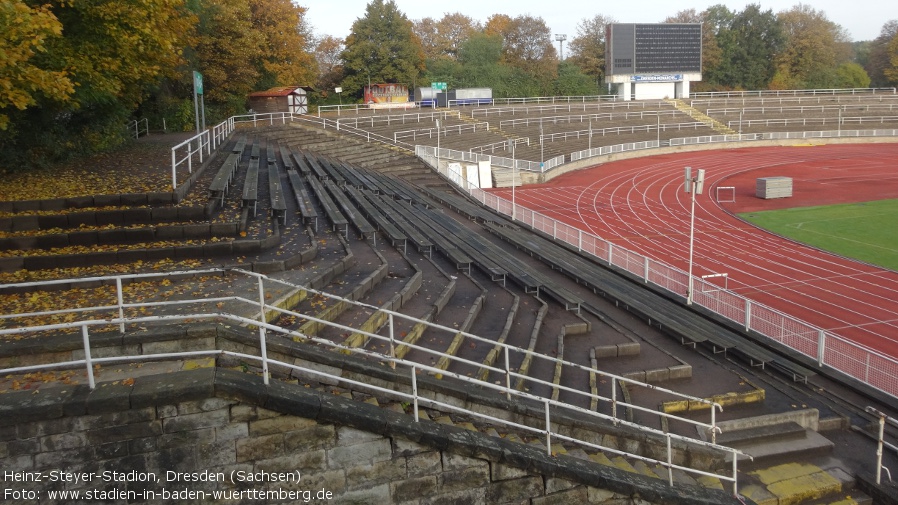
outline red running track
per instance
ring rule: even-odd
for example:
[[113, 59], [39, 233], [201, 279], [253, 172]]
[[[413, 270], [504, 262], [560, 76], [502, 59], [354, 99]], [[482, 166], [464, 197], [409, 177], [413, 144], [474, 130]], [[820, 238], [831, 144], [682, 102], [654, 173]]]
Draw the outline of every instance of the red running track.
[[[684, 166], [706, 169], [705, 193], [696, 196], [694, 276], [727, 273], [729, 290], [886, 355], [898, 359], [898, 273], [811, 248], [760, 230], [732, 215], [738, 212], [898, 198], [898, 144], [845, 145], [747, 148], [662, 155], [613, 162], [566, 174], [544, 184], [519, 187], [514, 193], [517, 204], [589, 232], [611, 242], [687, 272], [690, 219], [690, 195], [683, 191]], [[766, 200], [755, 197], [755, 179], [774, 176], [793, 177], [793, 198]], [[718, 203], [715, 196], [717, 186], [735, 186], [736, 203]], [[508, 200], [513, 197], [510, 188], [490, 191]], [[898, 233], [898, 215], [895, 227], [882, 233]]]

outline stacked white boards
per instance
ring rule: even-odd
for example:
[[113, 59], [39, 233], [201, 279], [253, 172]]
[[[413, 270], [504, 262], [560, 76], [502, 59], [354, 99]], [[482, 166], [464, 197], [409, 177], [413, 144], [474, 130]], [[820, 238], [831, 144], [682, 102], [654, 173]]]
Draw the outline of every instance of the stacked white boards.
[[765, 199], [784, 198], [792, 196], [792, 178], [788, 177], [766, 177], [756, 179], [756, 197]]

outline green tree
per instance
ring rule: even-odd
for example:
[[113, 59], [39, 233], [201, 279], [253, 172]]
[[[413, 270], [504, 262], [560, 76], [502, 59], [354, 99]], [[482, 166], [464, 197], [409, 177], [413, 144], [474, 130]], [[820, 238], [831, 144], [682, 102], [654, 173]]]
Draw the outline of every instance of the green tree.
[[[681, 11], [674, 15], [665, 19], [666, 23], [702, 23], [702, 69], [703, 79], [708, 80], [703, 76], [712, 75], [721, 63], [722, 50], [717, 42], [716, 30], [717, 26], [708, 10], [699, 13], [692, 9]], [[713, 88], [712, 86], [704, 85], [706, 86], [699, 85], [694, 87], [697, 90]]]
[[836, 87], [841, 88], [866, 88], [870, 86], [871, 80], [864, 68], [860, 64], [853, 62], [845, 62], [836, 69]]
[[350, 35], [346, 38], [346, 47], [342, 54], [345, 75], [343, 86], [348, 93], [359, 93], [368, 82], [414, 83], [424, 70], [424, 54], [420, 42], [413, 32], [411, 21], [399, 10], [393, 0], [374, 0], [366, 6], [366, 14], [353, 23]]
[[869, 56], [865, 68], [871, 79], [871, 85], [876, 87], [891, 86], [898, 84], [898, 79], [891, 79], [886, 75], [886, 71], [892, 66], [889, 46], [894, 39], [898, 36], [898, 20], [890, 20], [884, 24], [878, 37], [871, 42]]
[[775, 61], [783, 47], [784, 39], [781, 26], [771, 10], [761, 11], [759, 4], [750, 4], [741, 12], [735, 15], [729, 27], [721, 30], [722, 34], [718, 38], [722, 52], [721, 59], [722, 63], [716, 76], [720, 85], [730, 88], [753, 89], [765, 89], [772, 80], [776, 70]]
[[593, 77], [584, 73], [581, 68], [572, 62], [566, 60], [559, 63], [557, 75], [558, 75], [554, 85], [554, 94], [560, 96], [590, 96], [599, 94], [599, 89], [598, 84]]
[[896, 34], [890, 41], [886, 48], [889, 63], [885, 68], [883, 72], [884, 76], [890, 84], [895, 85], [898, 81], [898, 34]]

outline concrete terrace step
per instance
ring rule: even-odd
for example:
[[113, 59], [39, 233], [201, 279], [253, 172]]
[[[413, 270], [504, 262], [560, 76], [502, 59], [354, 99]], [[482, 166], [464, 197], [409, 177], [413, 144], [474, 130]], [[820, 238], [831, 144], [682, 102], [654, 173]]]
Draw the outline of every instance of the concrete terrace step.
[[744, 483], [739, 492], [759, 505], [797, 504], [802, 503], [812, 504], [833, 503], [869, 503], [870, 499], [863, 493], [853, 488], [855, 480], [841, 468], [837, 460], [827, 460], [815, 463], [785, 463], [749, 472], [750, 483]]

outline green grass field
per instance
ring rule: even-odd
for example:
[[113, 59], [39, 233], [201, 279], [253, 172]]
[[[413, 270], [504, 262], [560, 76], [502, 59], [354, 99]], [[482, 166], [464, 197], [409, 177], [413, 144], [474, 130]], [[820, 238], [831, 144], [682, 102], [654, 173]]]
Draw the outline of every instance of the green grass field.
[[898, 200], [884, 200], [870, 202], [745, 213], [739, 216], [760, 227], [809, 245], [841, 255], [898, 271]]

